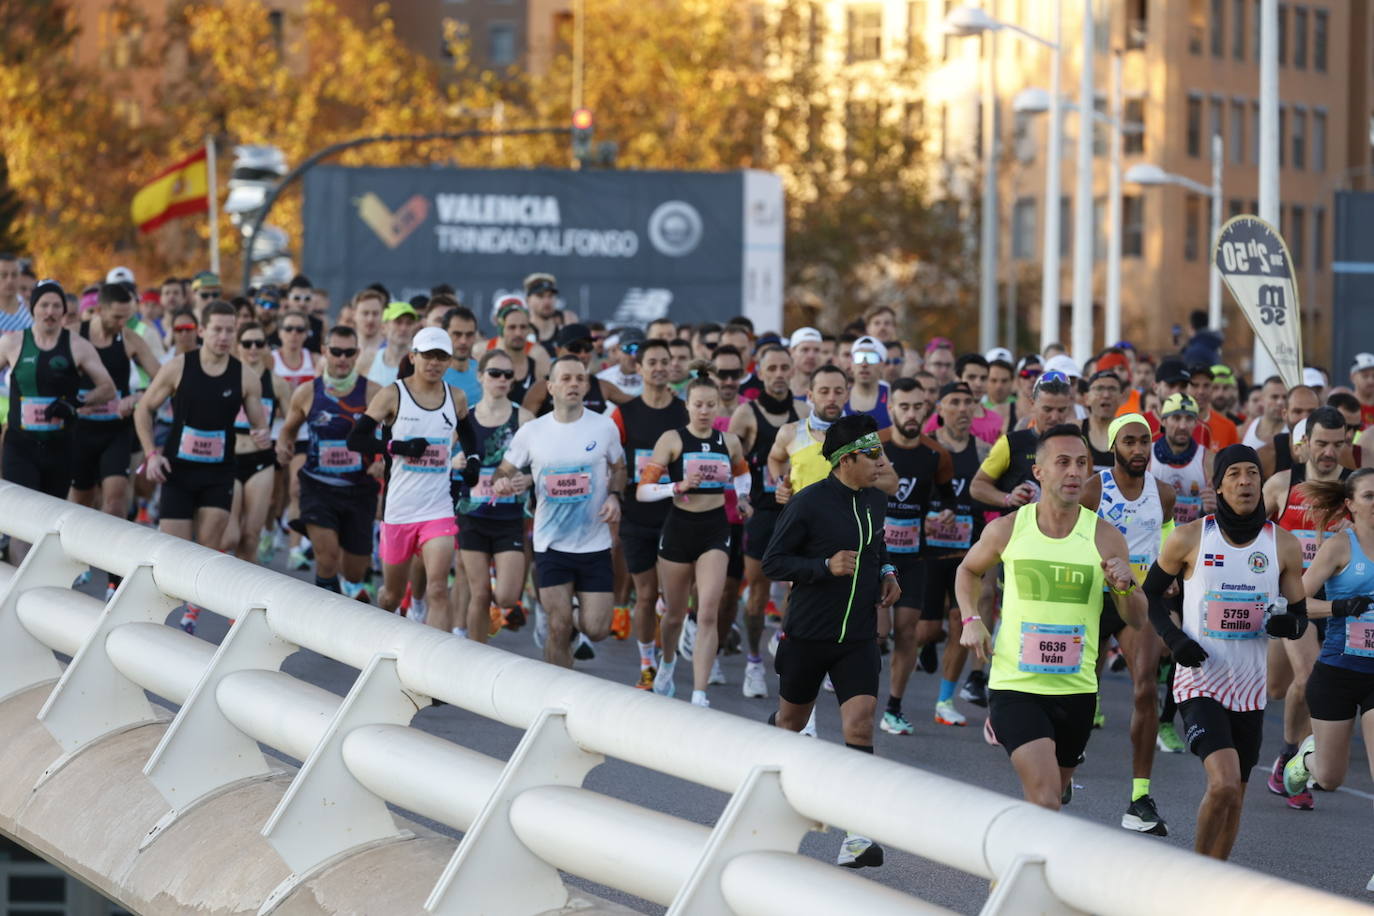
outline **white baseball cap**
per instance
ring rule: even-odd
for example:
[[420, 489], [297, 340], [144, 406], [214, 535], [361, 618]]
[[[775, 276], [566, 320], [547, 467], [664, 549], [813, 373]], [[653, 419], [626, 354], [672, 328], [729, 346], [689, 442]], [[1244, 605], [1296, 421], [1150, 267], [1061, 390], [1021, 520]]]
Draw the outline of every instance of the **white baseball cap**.
[[440, 350], [452, 356], [453, 352], [451, 340], [446, 330], [433, 327], [426, 327], [417, 332], [412, 340], [411, 351], [419, 353], [423, 353], [436, 350]]
[[1320, 370], [1313, 367], [1308, 367], [1303, 370], [1302, 380], [1304, 385], [1313, 388], [1324, 388], [1327, 384], [1327, 380], [1324, 374]]
[[985, 358], [988, 362], [999, 361], [1004, 361], [1010, 365], [1014, 365], [1015, 361], [1013, 354], [1009, 349], [1002, 347], [994, 347], [986, 352]]
[[1352, 374], [1359, 371], [1374, 368], [1374, 353], [1362, 352], [1355, 355], [1350, 371]]
[[874, 337], [868, 335], [864, 335], [857, 338], [852, 344], [851, 351], [861, 349], [861, 348], [875, 350], [882, 360], [886, 360], [887, 353], [885, 345]]
[[1068, 354], [1058, 354], [1047, 361], [1043, 367], [1044, 372], [1060, 372], [1072, 378], [1082, 378], [1082, 371], [1078, 364]]
[[128, 267], [122, 266], [118, 266], [111, 269], [106, 275], [105, 282], [110, 284], [121, 283], [135, 283], [135, 278], [133, 272]]
[[812, 327], [802, 327], [793, 332], [790, 336], [788, 346], [794, 346], [799, 343], [805, 342], [822, 343], [822, 335], [818, 330]]
[[1304, 417], [1293, 427], [1290, 440], [1291, 444], [1295, 445], [1306, 441], [1307, 436], [1308, 418]]

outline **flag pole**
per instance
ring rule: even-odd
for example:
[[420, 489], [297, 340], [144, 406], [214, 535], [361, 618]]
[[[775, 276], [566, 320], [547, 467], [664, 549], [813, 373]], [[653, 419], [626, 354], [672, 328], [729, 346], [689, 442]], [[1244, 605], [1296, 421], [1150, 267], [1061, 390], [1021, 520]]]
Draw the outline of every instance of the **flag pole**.
[[209, 208], [209, 268], [212, 273], [220, 275], [220, 257], [217, 188], [217, 158], [214, 137], [207, 133], [205, 140], [207, 159], [208, 200]]

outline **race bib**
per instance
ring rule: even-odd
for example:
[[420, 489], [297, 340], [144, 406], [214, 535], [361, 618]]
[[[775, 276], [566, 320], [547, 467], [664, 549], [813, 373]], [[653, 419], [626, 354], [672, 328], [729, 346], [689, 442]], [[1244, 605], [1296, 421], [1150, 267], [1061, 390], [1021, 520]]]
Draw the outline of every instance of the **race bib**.
[[56, 399], [52, 397], [25, 397], [20, 398], [21, 416], [21, 426], [23, 430], [34, 432], [48, 432], [59, 431], [63, 428], [60, 420], [48, 420], [45, 416], [45, 411]]
[[[92, 408], [91, 412], [82, 414], [80, 419], [103, 422], [119, 420], [118, 408], [119, 400], [115, 398], [101, 405], [88, 404], [84, 406]], [[84, 404], [86, 396], [89, 395], [91, 389], [86, 389], [78, 392], [78, 399]]]
[[768, 468], [766, 462], [761, 470], [762, 488], [764, 493], [776, 493], [778, 483], [778, 479]]
[[682, 459], [684, 479], [695, 471], [702, 475], [696, 489], [711, 490], [723, 489], [730, 479], [730, 463], [726, 456], [713, 452], [685, 454]]
[[1268, 596], [1261, 593], [1241, 593], [1225, 591], [1208, 591], [1204, 597], [1203, 635], [1211, 638], [1232, 640], [1257, 638], [1263, 633], [1265, 610], [1268, 603]]
[[[640, 483], [644, 467], [649, 463], [652, 456], [652, 449], [634, 449], [634, 475], [632, 483]], [[667, 483], [671, 482], [669, 475], [665, 471], [656, 482], [661, 483]]]
[[1150, 568], [1153, 564], [1154, 558], [1146, 554], [1129, 554], [1129, 561], [1137, 582], [1143, 584]]
[[580, 503], [589, 499], [592, 488], [592, 479], [590, 470], [586, 467], [545, 469], [541, 475], [543, 486], [542, 498], [551, 504], [560, 503]]
[[1060, 625], [1023, 622], [1021, 626], [1021, 639], [1018, 668], [1024, 672], [1042, 674], [1077, 674], [1081, 669], [1086, 627], [1082, 625]]
[[1315, 530], [1299, 529], [1291, 532], [1298, 540], [1302, 549], [1302, 556], [1303, 568], [1307, 569], [1315, 559], [1319, 546], [1318, 534]]
[[406, 470], [422, 473], [444, 473], [449, 469], [450, 457], [450, 437], [426, 437], [429, 444], [421, 456], [417, 458], [401, 457], [401, 467]]
[[970, 547], [973, 527], [973, 519], [971, 515], [957, 514], [947, 521], [941, 521], [937, 513], [929, 512], [925, 519], [926, 546], [950, 549], [966, 549]]
[[518, 499], [514, 494], [500, 498], [493, 495], [492, 485], [495, 468], [482, 467], [480, 471], [479, 478], [476, 484], [470, 491], [470, 499], [476, 503], [514, 504]]
[[1202, 516], [1202, 498], [1197, 496], [1185, 496], [1180, 494], [1176, 498], [1174, 513], [1174, 520], [1177, 525], [1188, 524]]
[[1356, 618], [1349, 618], [1346, 623], [1346, 643], [1344, 649], [1344, 654], [1367, 658], [1374, 658], [1374, 612], [1367, 612]]
[[362, 458], [360, 454], [347, 448], [345, 440], [322, 440], [318, 444], [318, 470], [327, 474], [344, 474], [362, 472]]
[[914, 554], [920, 551], [920, 520], [913, 518], [907, 519], [887, 518], [885, 522], [884, 536], [888, 551], [897, 554]]
[[226, 434], [223, 430], [205, 431], [185, 426], [180, 437], [177, 456], [180, 460], [202, 463], [218, 463], [224, 460], [226, 453]]

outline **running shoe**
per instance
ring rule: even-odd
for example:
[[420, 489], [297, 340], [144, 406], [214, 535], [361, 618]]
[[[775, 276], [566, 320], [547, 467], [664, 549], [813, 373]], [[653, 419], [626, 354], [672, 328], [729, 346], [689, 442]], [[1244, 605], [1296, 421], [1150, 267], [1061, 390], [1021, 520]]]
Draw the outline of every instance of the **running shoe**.
[[1108, 658], [1106, 664], [1109, 670], [1114, 673], [1120, 673], [1126, 670], [1127, 666], [1127, 662], [1123, 654], [1118, 647], [1112, 646], [1109, 651]]
[[291, 571], [300, 571], [309, 569], [310, 563], [303, 549], [297, 547], [291, 549], [288, 554], [287, 570]]
[[1309, 735], [1299, 746], [1297, 752], [1284, 766], [1282, 778], [1286, 794], [1294, 796], [1307, 791], [1310, 774], [1306, 762], [1306, 755], [1314, 750], [1314, 736]]
[[674, 679], [676, 660], [672, 662], [663, 664], [658, 670], [653, 680], [652, 688], [654, 693], [670, 698], [676, 695]]
[[989, 718], [984, 720], [983, 731], [983, 736], [986, 743], [994, 747], [1001, 746], [996, 737]]
[[981, 669], [974, 669], [968, 676], [960, 692], [960, 698], [974, 705], [984, 708], [988, 707], [987, 684], [986, 673]]
[[927, 674], [932, 674], [936, 672], [938, 668], [938, 654], [935, 644], [932, 642], [924, 644], [921, 648], [918, 657], [918, 664], [920, 669]]
[[489, 607], [489, 616], [488, 639], [494, 637], [504, 628], [504, 615], [502, 609], [493, 603]]
[[847, 832], [836, 860], [838, 866], [850, 868], [877, 867], [883, 865], [884, 855], [882, 847], [866, 837]]
[[689, 661], [692, 659], [697, 629], [697, 622], [690, 614], [683, 623], [678, 642], [678, 652], [680, 656]]
[[914, 728], [907, 718], [901, 713], [884, 712], [880, 725], [881, 730], [894, 735], [910, 735], [914, 733]]
[[1156, 742], [1158, 750], [1170, 753], [1181, 753], [1185, 752], [1185, 746], [1176, 729], [1172, 723], [1160, 722]]
[[532, 634], [533, 642], [537, 648], [543, 649], [548, 635], [548, 617], [541, 604], [536, 601], [535, 608], [535, 623]]
[[782, 621], [782, 616], [775, 602], [770, 598], [767, 603], [764, 610], [765, 624], [771, 626], [780, 626]]
[[649, 691], [653, 690], [654, 686], [656, 672], [656, 668], [650, 667], [641, 669], [638, 681], [635, 686], [637, 689]]
[[835, 693], [833, 682], [829, 674], [826, 674], [823, 680], [822, 686], [824, 690], [830, 693]]
[[257, 560], [259, 565], [269, 566], [275, 558], [276, 552], [275, 534], [268, 530], [264, 530], [261, 534], [258, 542], [257, 553]]
[[750, 698], [766, 698], [768, 694], [766, 683], [764, 667], [762, 662], [748, 662], [746, 666], [742, 689], [743, 696]]
[[1313, 810], [1315, 806], [1315, 801], [1310, 789], [1304, 788], [1301, 792], [1288, 796], [1286, 802], [1289, 807], [1295, 810]]
[[964, 726], [968, 723], [966, 717], [958, 711], [952, 700], [936, 703], [934, 718], [935, 724], [950, 726]]
[[344, 596], [349, 599], [358, 601], [371, 604], [371, 595], [367, 581], [353, 582], [346, 579], [341, 579], [341, 589]]
[[632, 624], [630, 607], [625, 605], [614, 607], [610, 631], [613, 637], [618, 640], [625, 640], [630, 635]]
[[589, 661], [595, 658], [596, 653], [591, 642], [584, 634], [579, 631], [575, 631], [571, 643], [573, 650], [573, 659], [584, 661]]
[[721, 668], [719, 657], [713, 659], [711, 668], [708, 679], [708, 685], [723, 685], [727, 683], [726, 678]]
[[181, 628], [187, 633], [193, 635], [198, 621], [200, 610], [197, 606], [187, 604], [182, 616], [180, 623]]
[[1284, 769], [1290, 758], [1286, 757], [1281, 753], [1276, 759], [1267, 780], [1267, 787], [1271, 793], [1281, 796], [1287, 796], [1287, 792], [1284, 786]]
[[1168, 835], [1167, 826], [1165, 822], [1158, 812], [1154, 800], [1148, 794], [1130, 803], [1121, 821], [1122, 828], [1163, 837]]
[[703, 692], [700, 695], [694, 694], [690, 702], [692, 705], [704, 708], [710, 708], [710, 704], [708, 699]]
[[113, 599], [118, 587], [113, 583], [107, 583], [107, 586], [104, 599], [105, 603], [109, 603]]
[[424, 624], [427, 618], [427, 605], [424, 599], [412, 598], [410, 607], [407, 614], [408, 618], [420, 624]]
[[92, 578], [92, 571], [88, 568], [77, 576], [74, 581], [72, 586], [74, 589], [81, 588], [88, 584]]
[[805, 726], [800, 730], [800, 734], [808, 737], [817, 738], [818, 734], [815, 709], [813, 709]]
[[743, 638], [743, 634], [738, 623], [733, 623], [727, 634], [722, 650], [727, 656], [740, 654], [742, 650]]

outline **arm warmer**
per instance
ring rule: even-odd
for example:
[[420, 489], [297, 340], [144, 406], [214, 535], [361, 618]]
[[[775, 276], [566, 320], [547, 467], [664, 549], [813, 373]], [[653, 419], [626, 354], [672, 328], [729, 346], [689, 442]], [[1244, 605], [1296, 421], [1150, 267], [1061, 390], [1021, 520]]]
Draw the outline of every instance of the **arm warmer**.
[[644, 482], [637, 485], [635, 495], [637, 501], [642, 503], [655, 502], [671, 498], [674, 493], [675, 483], [652, 483]]
[[346, 442], [347, 447], [351, 450], [365, 456], [372, 456], [384, 451], [384, 443], [375, 435], [379, 425], [374, 418], [364, 413], [358, 420], [348, 435]]
[[464, 421], [459, 421], [458, 426], [458, 439], [464, 454], [468, 456], [477, 456], [478, 448], [478, 442], [472, 425]]
[[1164, 598], [1165, 592], [1177, 577], [1164, 572], [1156, 561], [1149, 569], [1143, 587], [1148, 603], [1148, 615], [1151, 623], [1166, 645], [1172, 647], [1179, 638], [1187, 638], [1186, 634], [1175, 624]]

